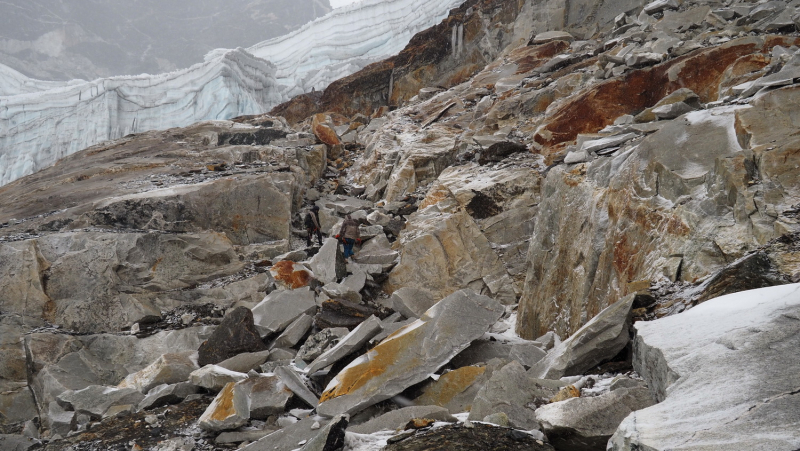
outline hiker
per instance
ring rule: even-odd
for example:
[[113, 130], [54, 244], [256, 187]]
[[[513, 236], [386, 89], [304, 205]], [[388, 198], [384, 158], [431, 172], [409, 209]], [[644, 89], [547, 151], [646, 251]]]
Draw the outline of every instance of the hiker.
[[336, 237], [342, 240], [344, 248], [344, 255], [345, 259], [350, 258], [354, 255], [353, 248], [357, 241], [360, 242], [360, 235], [358, 222], [352, 219], [350, 214], [346, 215], [339, 233]]
[[311, 246], [313, 234], [316, 234], [320, 247], [323, 244], [320, 223], [318, 214], [319, 210], [318, 206], [314, 205], [306, 216], [305, 219], [305, 225], [307, 232], [307, 246]]

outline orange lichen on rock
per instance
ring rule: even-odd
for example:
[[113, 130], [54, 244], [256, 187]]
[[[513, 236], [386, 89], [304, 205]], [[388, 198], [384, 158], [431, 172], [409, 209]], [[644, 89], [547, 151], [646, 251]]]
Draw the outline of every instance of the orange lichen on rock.
[[271, 269], [276, 280], [280, 281], [294, 289], [300, 288], [308, 285], [310, 281], [311, 277], [310, 273], [304, 269], [295, 270], [295, 263], [291, 261], [286, 260], [275, 263]]
[[326, 115], [322, 114], [317, 114], [313, 116], [312, 125], [312, 131], [317, 138], [324, 143], [330, 146], [340, 145], [341, 141], [335, 131], [327, 125], [325, 124], [326, 120]]
[[548, 401], [552, 403], [557, 402], [564, 401], [568, 399], [577, 398], [581, 396], [580, 390], [573, 385], [568, 385], [560, 390], [554, 397]]
[[[405, 349], [418, 343], [418, 336], [422, 333], [423, 328], [415, 327], [416, 323], [412, 323], [395, 332], [373, 349], [338, 374], [334, 380], [335, 385], [324, 392], [320, 398], [320, 403], [351, 393], [363, 387], [375, 378], [384, 374], [391, 368], [398, 373], [402, 373], [405, 368], [416, 365], [418, 360], [415, 354], [406, 353]], [[411, 326], [415, 328], [405, 333]]]
[[229, 382], [223, 389], [215, 400], [215, 408], [210, 418], [213, 420], [222, 421], [236, 414], [233, 402], [235, 382]]
[[486, 370], [486, 366], [466, 366], [443, 374], [436, 383], [432, 384], [428, 390], [414, 401], [418, 405], [430, 405], [445, 406], [455, 397], [471, 386]]

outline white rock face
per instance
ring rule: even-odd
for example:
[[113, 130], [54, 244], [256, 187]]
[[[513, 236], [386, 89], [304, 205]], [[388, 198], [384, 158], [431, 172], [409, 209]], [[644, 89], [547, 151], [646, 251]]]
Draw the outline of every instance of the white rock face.
[[91, 81], [47, 82], [31, 79], [0, 64], [0, 186], [43, 168], [72, 153], [103, 141], [119, 138], [128, 134], [188, 125], [203, 120], [226, 119], [241, 115], [260, 114], [300, 93], [323, 89], [333, 81], [353, 73], [373, 62], [384, 59], [401, 51], [413, 35], [441, 21], [461, 0], [368, 0], [336, 10], [290, 34], [254, 45], [248, 49], [217, 49], [206, 55], [206, 61], [186, 69], [165, 74], [115, 77]]
[[708, 301], [684, 313], [651, 322], [639, 322], [635, 324], [638, 333], [635, 345], [634, 368], [644, 377], [660, 404], [629, 414], [609, 442], [609, 450], [704, 450], [708, 449], [743, 450], [765, 449], [776, 450], [792, 450], [800, 448], [798, 388], [800, 384], [800, 360], [796, 357], [800, 343], [800, 283], [735, 293]]

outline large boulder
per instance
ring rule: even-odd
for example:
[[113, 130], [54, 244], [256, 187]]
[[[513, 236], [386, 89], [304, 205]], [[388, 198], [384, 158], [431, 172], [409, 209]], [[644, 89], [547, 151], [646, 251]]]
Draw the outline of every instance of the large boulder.
[[545, 403], [567, 384], [559, 381], [538, 379], [528, 374], [523, 366], [517, 360], [512, 362], [493, 372], [491, 377], [477, 394], [473, 403], [469, 416], [470, 421], [480, 421], [488, 415], [501, 412], [506, 414], [511, 422], [512, 426], [528, 430], [540, 429], [534, 413], [537, 407]]
[[538, 361], [530, 370], [531, 374], [538, 378], [549, 379], [558, 379], [565, 376], [579, 375], [604, 361], [614, 357], [630, 342], [630, 321], [631, 309], [635, 296], [629, 295], [604, 310], [568, 339], [555, 346], [543, 359]]
[[730, 294], [708, 301], [686, 312], [654, 321], [636, 323], [637, 336], [634, 347], [634, 368], [647, 382], [659, 404], [629, 415], [614, 434], [609, 445], [610, 450], [724, 449], [728, 450], [779, 449], [797, 449], [800, 445], [797, 426], [800, 422], [800, 412], [796, 398], [800, 380], [800, 362], [796, 354], [800, 341], [800, 283]]
[[335, 238], [327, 238], [318, 252], [309, 262], [309, 266], [317, 279], [325, 283], [337, 282], [346, 276], [346, 264], [343, 253], [339, 252], [339, 241]]
[[504, 310], [500, 304], [485, 296], [479, 295], [470, 290], [461, 290], [445, 298], [429, 310], [418, 320], [394, 333], [366, 354], [352, 362], [331, 381], [324, 392], [317, 410], [321, 414], [331, 416], [341, 413], [355, 413], [380, 401], [388, 399], [413, 385], [422, 381], [468, 346], [470, 342], [481, 336], [501, 317]]
[[646, 387], [638, 388], [623, 388], [594, 397], [577, 397], [543, 406], [536, 410], [535, 416], [552, 445], [559, 451], [604, 451], [611, 436], [626, 417], [633, 412], [649, 407], [654, 404], [654, 399]]
[[460, 289], [468, 287], [479, 293], [492, 297], [505, 304], [515, 303], [516, 299], [512, 281], [504, 266], [475, 222], [466, 212], [460, 210], [452, 213], [441, 211], [438, 205], [433, 205], [412, 215], [400, 237], [401, 249], [400, 261], [390, 274], [385, 287], [390, 293], [405, 286], [427, 291], [430, 298], [437, 299], [443, 298]]
[[198, 423], [201, 428], [208, 431], [219, 431], [236, 429], [246, 424], [249, 419], [250, 412], [249, 408], [248, 391], [234, 382], [230, 382], [221, 390], [199, 419]]
[[212, 391], [217, 392], [224, 388], [228, 384], [232, 382], [238, 382], [247, 379], [247, 374], [228, 370], [219, 366], [213, 365], [207, 365], [202, 368], [195, 371], [190, 374], [189, 381], [194, 385], [205, 388]]
[[238, 307], [229, 312], [211, 336], [199, 348], [198, 365], [203, 366], [210, 364], [216, 364], [242, 353], [263, 351], [267, 349], [254, 325], [253, 311], [245, 307]]

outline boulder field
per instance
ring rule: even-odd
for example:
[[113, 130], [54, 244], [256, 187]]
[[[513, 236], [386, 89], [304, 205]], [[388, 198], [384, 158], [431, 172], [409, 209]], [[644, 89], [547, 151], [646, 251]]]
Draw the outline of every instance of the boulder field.
[[[417, 35], [402, 53], [336, 82], [323, 92], [301, 96], [265, 114], [134, 135], [93, 146], [0, 189], [0, 449], [139, 450], [487, 450], [792, 450], [800, 449], [797, 340], [800, 324], [800, 145], [796, 135], [800, 97], [800, 2], [469, 0], [438, 25]], [[346, 215], [360, 223], [354, 258], [345, 260], [337, 238]], [[308, 240], [305, 218], [314, 204], [324, 241]]]

